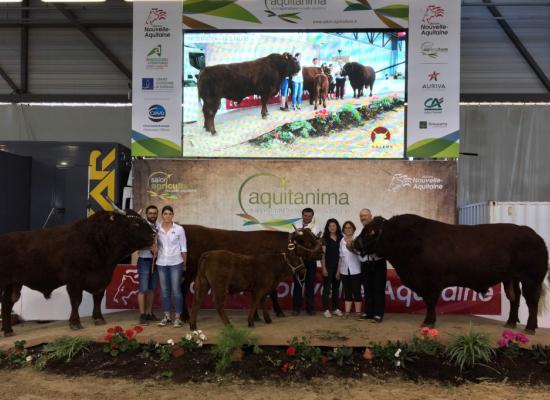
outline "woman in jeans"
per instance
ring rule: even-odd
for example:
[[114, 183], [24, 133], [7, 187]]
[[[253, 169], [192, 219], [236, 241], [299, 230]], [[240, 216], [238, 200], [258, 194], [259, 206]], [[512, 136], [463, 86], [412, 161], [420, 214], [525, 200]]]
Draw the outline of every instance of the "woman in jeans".
[[185, 232], [183, 227], [173, 222], [174, 213], [171, 206], [164, 206], [162, 209], [162, 221], [158, 228], [158, 254], [156, 263], [158, 270], [162, 296], [162, 305], [164, 316], [158, 326], [164, 326], [170, 323], [171, 299], [173, 299], [175, 316], [174, 317], [174, 327], [182, 327], [182, 322], [180, 318], [183, 306], [183, 301], [181, 287], [181, 281], [187, 256], [187, 249]]
[[360, 316], [362, 302], [361, 293], [362, 276], [361, 273], [361, 263], [358, 255], [348, 249], [348, 246], [351, 246], [356, 228], [354, 224], [350, 221], [346, 221], [343, 225], [343, 232], [344, 236], [340, 243], [340, 258], [338, 272], [336, 276], [338, 280], [341, 276], [345, 295], [345, 317], [348, 318], [351, 312], [352, 304], [354, 304], [357, 316]]
[[331, 318], [331, 313], [329, 307], [329, 297], [332, 291], [332, 306], [333, 314], [337, 316], [343, 316], [342, 312], [338, 309], [339, 297], [340, 280], [335, 277], [338, 271], [338, 264], [340, 256], [340, 242], [343, 235], [337, 219], [331, 218], [326, 223], [323, 236], [324, 242], [324, 254], [321, 260], [323, 279], [323, 286], [322, 299], [325, 318]]

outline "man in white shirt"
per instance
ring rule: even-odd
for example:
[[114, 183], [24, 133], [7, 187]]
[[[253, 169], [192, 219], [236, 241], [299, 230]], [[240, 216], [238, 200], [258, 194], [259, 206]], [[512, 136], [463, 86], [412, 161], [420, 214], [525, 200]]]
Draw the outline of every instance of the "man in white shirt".
[[[305, 286], [306, 308], [307, 315], [314, 315], [313, 303], [315, 282], [317, 266], [317, 261], [304, 259], [304, 264], [306, 268]], [[316, 226], [315, 222], [313, 209], [309, 208], [305, 208], [302, 212], [302, 220], [296, 222], [295, 225], [298, 228], [308, 228], [316, 235], [320, 234], [320, 228]], [[302, 292], [303, 288], [295, 277], [294, 279], [293, 300], [293, 308], [292, 315], [299, 315], [302, 307]]]
[[[387, 269], [386, 260], [373, 254], [369, 254], [361, 258], [361, 269], [363, 278], [364, 302], [364, 313], [360, 316], [359, 320], [366, 320], [371, 319], [375, 322], [382, 322], [384, 316], [385, 302], [385, 295], [387, 276]], [[370, 210], [365, 208], [359, 212], [360, 220], [363, 226], [371, 222], [373, 218]]]
[[[138, 255], [137, 265], [139, 285], [138, 300], [138, 304], [140, 315], [139, 320], [139, 324], [144, 325], [148, 325], [150, 321], [155, 321], [157, 320], [152, 311], [155, 290], [159, 279], [157, 270], [152, 270], [153, 257], [157, 250], [156, 242], [152, 247], [139, 250]], [[156, 206], [151, 205], [146, 208], [145, 214], [147, 222], [154, 228], [158, 217], [158, 210]]]

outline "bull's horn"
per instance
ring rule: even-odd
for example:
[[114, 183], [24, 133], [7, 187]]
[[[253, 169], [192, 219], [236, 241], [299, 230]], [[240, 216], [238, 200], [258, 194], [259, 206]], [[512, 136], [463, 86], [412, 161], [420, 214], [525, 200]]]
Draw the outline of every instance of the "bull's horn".
[[126, 212], [118, 207], [110, 198], [107, 198], [108, 203], [112, 206], [114, 212], [122, 215], [126, 215]]

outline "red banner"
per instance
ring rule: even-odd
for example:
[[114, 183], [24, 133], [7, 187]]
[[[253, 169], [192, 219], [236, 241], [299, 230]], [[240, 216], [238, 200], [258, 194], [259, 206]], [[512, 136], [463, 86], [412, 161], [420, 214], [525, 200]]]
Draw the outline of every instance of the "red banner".
[[[458, 287], [451, 287], [444, 290], [438, 302], [437, 314], [468, 314], [501, 315], [501, 285], [496, 285], [490, 289], [486, 297], [482, 298], [479, 294], [470, 289]], [[106, 291], [106, 309], [137, 309], [138, 277], [136, 265], [119, 265], [115, 270], [111, 282]], [[422, 298], [408, 288], [402, 285], [399, 278], [393, 269], [389, 269], [386, 287], [386, 311], [392, 313], [425, 313], [425, 308]], [[280, 283], [278, 287], [279, 303], [283, 309], [291, 309], [293, 284], [291, 278]], [[248, 293], [235, 295], [228, 295], [226, 299], [226, 309], [247, 309], [250, 304], [250, 297]], [[321, 310], [322, 276], [319, 268], [317, 276], [314, 301], [316, 310]], [[214, 309], [210, 293], [201, 308]], [[160, 291], [157, 286], [155, 302], [155, 308], [160, 307]], [[187, 299], [187, 305], [192, 304], [192, 298], [194, 291], [194, 282]], [[343, 309], [343, 295], [341, 287], [340, 294], [341, 309]]]

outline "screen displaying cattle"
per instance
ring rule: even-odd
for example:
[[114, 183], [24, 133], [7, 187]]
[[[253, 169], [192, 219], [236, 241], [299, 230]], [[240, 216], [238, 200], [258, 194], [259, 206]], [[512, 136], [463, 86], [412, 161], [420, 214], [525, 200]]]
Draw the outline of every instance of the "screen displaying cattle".
[[406, 65], [406, 33], [396, 31], [372, 32], [188, 32], [184, 31], [183, 52], [183, 156], [188, 157], [318, 158], [400, 158], [404, 157]]

